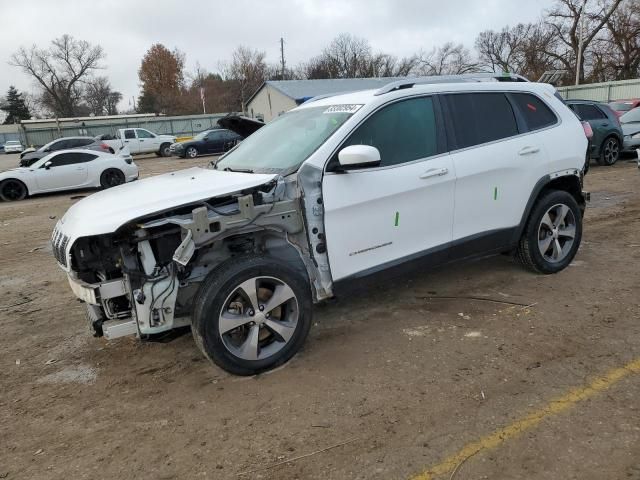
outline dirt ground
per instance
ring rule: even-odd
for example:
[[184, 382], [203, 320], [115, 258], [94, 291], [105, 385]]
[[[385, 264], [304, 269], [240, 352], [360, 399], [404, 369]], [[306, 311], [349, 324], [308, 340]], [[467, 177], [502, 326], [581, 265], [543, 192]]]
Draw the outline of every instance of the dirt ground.
[[[544, 277], [526, 272], [505, 255], [389, 280], [388, 284], [316, 307], [314, 323], [305, 349], [284, 367], [268, 374], [247, 378], [233, 377], [205, 362], [188, 334], [167, 343], [142, 343], [130, 337], [110, 342], [89, 336], [83, 312], [51, 254], [48, 239], [57, 220], [85, 191], [38, 197], [0, 206], [0, 476], [10, 479], [212, 479], [407, 479], [424, 471], [473, 442], [601, 375], [640, 357], [640, 173], [634, 163], [622, 162], [610, 168], [593, 166], [586, 183], [593, 200], [587, 212], [582, 246], [574, 263], [562, 273]], [[640, 376], [636, 372], [494, 447], [481, 450], [438, 479], [640, 479]], [[137, 159], [143, 176], [208, 162], [154, 158]], [[12, 167], [16, 156], [0, 156], [0, 168]]]

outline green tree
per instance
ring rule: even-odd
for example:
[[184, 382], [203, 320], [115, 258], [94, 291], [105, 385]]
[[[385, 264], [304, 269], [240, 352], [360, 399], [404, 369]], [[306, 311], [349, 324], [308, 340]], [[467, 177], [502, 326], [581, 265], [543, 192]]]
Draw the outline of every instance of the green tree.
[[23, 97], [14, 86], [10, 86], [4, 102], [0, 107], [0, 109], [6, 112], [8, 114], [3, 124], [10, 124], [17, 123], [21, 120], [27, 120], [31, 118], [31, 115]]

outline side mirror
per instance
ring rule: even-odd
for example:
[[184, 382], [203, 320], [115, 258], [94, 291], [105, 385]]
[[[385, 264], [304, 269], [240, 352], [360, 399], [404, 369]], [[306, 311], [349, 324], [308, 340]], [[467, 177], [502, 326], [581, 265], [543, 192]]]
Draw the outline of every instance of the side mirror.
[[367, 145], [351, 145], [341, 150], [338, 154], [338, 158], [340, 165], [346, 169], [352, 168], [371, 167], [379, 165], [381, 159], [379, 150], [375, 147]]
[[51, 152], [51, 148], [49, 147], [45, 149], [44, 152]]
[[45, 162], [44, 167], [47, 171], [48, 170], [51, 168], [52, 163], [51, 161], [46, 161], [48, 162]]

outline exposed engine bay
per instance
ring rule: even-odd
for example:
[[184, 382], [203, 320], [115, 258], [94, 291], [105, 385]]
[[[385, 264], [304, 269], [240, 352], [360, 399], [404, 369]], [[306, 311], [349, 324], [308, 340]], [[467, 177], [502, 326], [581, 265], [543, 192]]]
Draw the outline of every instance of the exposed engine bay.
[[[171, 209], [129, 222], [113, 233], [78, 238], [69, 249], [68, 275], [74, 294], [87, 303], [88, 319], [96, 335], [111, 338], [132, 334], [143, 336], [159, 333], [189, 324], [193, 301], [201, 284], [215, 268], [232, 257], [249, 254], [265, 254], [297, 267], [310, 282], [314, 300], [318, 301], [331, 296], [331, 280], [324, 241], [322, 200], [320, 186], [321, 172], [313, 167], [303, 167], [298, 176], [285, 178], [279, 176], [269, 183], [253, 188]], [[56, 254], [56, 239], [64, 236], [56, 230], [53, 241]], [[65, 257], [57, 260], [64, 265]]]

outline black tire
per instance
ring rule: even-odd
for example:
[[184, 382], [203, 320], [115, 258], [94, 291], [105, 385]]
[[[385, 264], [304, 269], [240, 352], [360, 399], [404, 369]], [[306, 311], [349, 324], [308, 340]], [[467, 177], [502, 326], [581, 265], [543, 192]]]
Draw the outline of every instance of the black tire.
[[105, 170], [101, 175], [100, 180], [101, 187], [105, 189], [114, 187], [125, 183], [125, 176], [123, 172], [115, 168]]
[[[194, 302], [194, 308], [192, 316], [192, 330], [195, 342], [206, 357], [224, 370], [237, 375], [253, 375], [276, 367], [284, 363], [297, 353], [304, 343], [311, 325], [312, 311], [312, 302], [309, 284], [305, 278], [292, 268], [271, 257], [243, 256], [230, 259], [210, 273], [200, 288]], [[240, 314], [227, 309], [231, 305], [236, 305], [245, 301], [238, 302], [238, 292], [244, 292], [239, 285], [259, 277], [263, 277], [256, 282], [256, 301], [268, 305], [270, 299], [262, 300], [258, 297], [263, 290], [261, 283], [262, 279], [278, 281], [296, 296], [284, 303], [271, 312], [279, 311], [279, 319], [286, 321], [295, 317], [289, 339], [286, 340], [265, 324], [252, 325], [244, 324], [220, 334], [220, 318], [222, 314], [246, 318], [250, 315], [257, 319], [259, 314], [268, 324], [269, 311], [259, 312], [248, 309], [245, 314], [241, 307]], [[233, 340], [231, 335], [241, 336], [246, 333], [246, 339], [236, 348], [238, 352], [249, 344], [249, 337], [257, 326], [256, 342], [263, 342], [256, 350], [258, 358], [263, 352], [276, 351], [264, 358], [246, 359], [234, 353], [228, 343]]]
[[[556, 273], [567, 267], [573, 260], [580, 245], [582, 232], [582, 211], [574, 197], [567, 191], [551, 190], [543, 193], [534, 206], [532, 210], [521, 238], [516, 253], [516, 258], [527, 268], [537, 273], [548, 274]], [[550, 221], [554, 225], [559, 216], [552, 218], [554, 209], [558, 210], [560, 205], [568, 208], [562, 223], [563, 227], [547, 228]], [[561, 258], [558, 254], [558, 260], [553, 260], [556, 250], [556, 242], [561, 248], [557, 250], [563, 253]], [[572, 231], [573, 226], [573, 237], [569, 237], [568, 233]], [[550, 253], [543, 255], [542, 250]], [[551, 242], [545, 247], [547, 241]]]
[[198, 151], [196, 147], [193, 146], [189, 146], [185, 151], [185, 156], [186, 158], [190, 158], [192, 159], [197, 157], [199, 152]]
[[109, 149], [109, 153], [111, 154], [115, 154], [115, 153], [114, 149], [110, 147]]
[[162, 143], [160, 147], [158, 154], [162, 157], [167, 157], [171, 156], [170, 145], [170, 143]]
[[28, 189], [24, 183], [16, 179], [6, 179], [0, 183], [0, 199], [6, 202], [23, 200], [28, 194]]
[[605, 139], [601, 147], [601, 151], [598, 160], [598, 164], [602, 166], [611, 166], [615, 164], [620, 157], [620, 141], [614, 136], [610, 136]]

